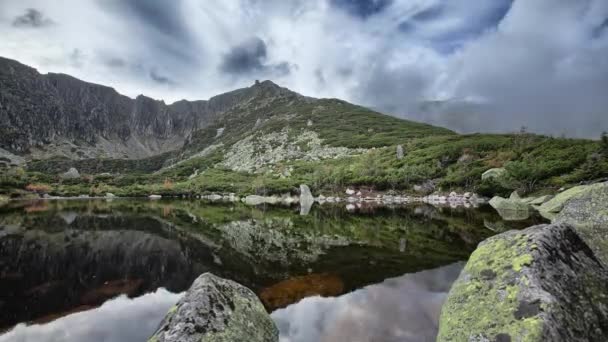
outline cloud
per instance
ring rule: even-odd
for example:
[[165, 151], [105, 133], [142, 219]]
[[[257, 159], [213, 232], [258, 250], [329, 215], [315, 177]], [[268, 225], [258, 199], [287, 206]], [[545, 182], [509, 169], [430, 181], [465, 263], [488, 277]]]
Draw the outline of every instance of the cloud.
[[267, 47], [265, 42], [258, 37], [252, 37], [232, 47], [227, 54], [224, 55], [220, 66], [220, 70], [225, 73], [235, 75], [243, 75], [258, 73], [276, 73], [284, 75], [290, 72], [290, 65], [286, 62], [282, 62], [272, 65], [266, 64], [267, 54]]
[[271, 313], [279, 329], [281, 342], [295, 342], [318, 341], [322, 342], [339, 341], [430, 341], [436, 338], [440, 310], [448, 292], [463, 266], [462, 262], [451, 265], [387, 280], [379, 284], [370, 286], [339, 297], [331, 298], [312, 297], [306, 298], [297, 303]]
[[162, 84], [170, 85], [174, 85], [176, 83], [175, 82], [167, 77], [160, 74], [155, 70], [151, 70], [149, 76], [150, 74], [150, 78], [155, 82]]
[[[502, 0], [473, 2], [466, 0], [228, 0], [220, 2], [204, 2], [192, 0], [165, 1], [105, 0], [89, 1], [61, 0], [61, 5], [42, 0], [0, 1], [0, 55], [16, 59], [44, 71], [64, 72], [89, 81], [109, 85], [132, 97], [141, 93], [170, 101], [184, 98], [202, 99], [240, 87], [249, 86], [256, 79], [269, 79], [304, 94], [319, 97], [337, 97], [399, 116], [445, 125], [463, 132], [484, 131], [500, 132], [517, 130], [523, 125], [536, 132], [593, 138], [608, 127], [606, 90], [608, 77], [608, 2], [601, 0]], [[26, 30], [12, 25], [14, 20], [31, 7], [60, 24]], [[75, 63], [73, 52], [79, 52]]]
[[15, 18], [13, 22], [13, 26], [18, 27], [27, 27], [38, 28], [46, 26], [53, 25], [54, 23], [51, 19], [45, 18], [43, 14], [38, 10], [33, 8], [29, 8], [25, 10], [25, 13]]
[[115, 341], [144, 341], [152, 335], [171, 306], [177, 302], [183, 294], [173, 294], [161, 288], [154, 292], [132, 299], [122, 295], [106, 302], [98, 308], [65, 316], [45, 324], [36, 324], [30, 325], [20, 324], [0, 336], [0, 342], [17, 341], [52, 341], [73, 342], [88, 341], [92, 342]]
[[353, 15], [364, 19], [383, 11], [388, 7], [389, 7], [393, 0], [331, 0], [330, 3], [334, 6], [338, 8], [342, 9]]

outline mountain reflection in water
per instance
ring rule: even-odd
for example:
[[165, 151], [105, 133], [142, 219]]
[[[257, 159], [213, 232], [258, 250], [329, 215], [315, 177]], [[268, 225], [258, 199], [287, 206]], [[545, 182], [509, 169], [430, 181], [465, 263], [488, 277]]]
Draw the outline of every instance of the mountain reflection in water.
[[[170, 302], [171, 294], [185, 291], [199, 274], [209, 272], [239, 282], [257, 293], [269, 312], [284, 308], [294, 315], [322, 299], [300, 300], [316, 296], [336, 297], [391, 278], [437, 268], [466, 260], [479, 242], [503, 230], [521, 228], [537, 222], [503, 222], [494, 210], [483, 209], [440, 209], [425, 205], [397, 207], [361, 208], [349, 213], [343, 206], [315, 205], [307, 216], [301, 216], [298, 207], [248, 206], [237, 203], [211, 204], [200, 201], [119, 199], [115, 200], [73, 200], [14, 202], [0, 208], [0, 332], [2, 339], [29, 331], [35, 332], [50, 329], [66, 319], [86, 318], [98, 312], [106, 312], [119, 303], [126, 310], [135, 310], [129, 324], [144, 326], [145, 316], [138, 315], [141, 302], [164, 296], [156, 289], [165, 288], [165, 303]], [[124, 322], [110, 319], [105, 327], [89, 325], [91, 336], [111, 336]], [[422, 296], [408, 284], [421, 283], [405, 281], [405, 296], [420, 296], [428, 307], [438, 307], [434, 295]], [[166, 306], [159, 305], [153, 317], [157, 324], [166, 311]], [[323, 317], [334, 317], [333, 322], [345, 322], [344, 316], [324, 311]], [[288, 341], [304, 341], [296, 333]], [[53, 341], [53, 335], [32, 341]], [[338, 304], [359, 302], [340, 298]], [[359, 291], [347, 298], [359, 298]], [[329, 334], [325, 328], [315, 334]], [[297, 325], [289, 325], [288, 330], [293, 332]], [[369, 293], [387, 293], [391, 292], [374, 290]], [[437, 280], [435, 286], [449, 282]], [[289, 307], [298, 302], [303, 306]], [[16, 341], [31, 341], [25, 337]], [[383, 298], [391, 295], [377, 294]]]

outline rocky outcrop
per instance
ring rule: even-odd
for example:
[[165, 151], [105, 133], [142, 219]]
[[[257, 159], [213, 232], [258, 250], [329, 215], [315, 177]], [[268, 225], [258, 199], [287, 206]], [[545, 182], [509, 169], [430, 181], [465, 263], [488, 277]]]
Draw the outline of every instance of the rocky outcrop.
[[574, 187], [559, 194], [555, 198], [540, 206], [539, 211], [543, 216], [555, 223], [564, 223], [572, 225], [586, 242], [603, 262], [608, 266], [608, 182]]
[[62, 178], [65, 179], [75, 179], [80, 178], [80, 174], [77, 169], [72, 167], [66, 172], [61, 175]]
[[278, 341], [278, 330], [257, 296], [249, 289], [233, 281], [220, 278], [210, 273], [205, 273], [196, 279], [184, 297], [173, 307], [169, 311], [156, 332], [148, 341], [153, 342], [184, 342], [219, 341], [231, 342], [236, 341], [267, 342]]
[[608, 271], [598, 260], [592, 251], [571, 227], [566, 225], [540, 225], [521, 231], [510, 231], [493, 237], [481, 243], [471, 257], [449, 294], [441, 314], [438, 341], [604, 341], [608, 333]]

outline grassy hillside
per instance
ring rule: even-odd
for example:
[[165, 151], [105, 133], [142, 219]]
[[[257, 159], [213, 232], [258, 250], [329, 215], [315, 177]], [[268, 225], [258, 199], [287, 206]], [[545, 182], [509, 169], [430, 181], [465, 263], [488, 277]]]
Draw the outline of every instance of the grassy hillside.
[[[195, 132], [181, 150], [142, 160], [79, 160], [57, 159], [31, 162], [26, 170], [12, 170], [0, 176], [0, 192], [9, 193], [36, 184], [56, 195], [101, 194], [111, 192], [120, 195], [144, 196], [151, 193], [170, 194], [198, 194], [212, 192], [234, 192], [240, 194], [262, 194], [296, 192], [299, 184], [306, 183], [317, 193], [338, 193], [348, 186], [367, 187], [379, 190], [413, 191], [413, 187], [432, 180], [438, 191], [466, 190], [475, 191], [485, 195], [504, 194], [516, 189], [524, 193], [550, 191], [565, 186], [608, 176], [608, 142], [554, 138], [529, 134], [493, 135], [488, 134], [460, 135], [446, 129], [395, 118], [335, 99], [310, 99], [263, 81], [257, 97], [230, 110], [205, 129]], [[498, 181], [482, 181], [481, 176], [486, 170], [499, 167], [507, 170], [508, 176]], [[62, 180], [57, 174], [75, 166], [84, 175], [80, 179]], [[400, 160], [397, 156], [397, 145], [403, 146], [404, 156]]]

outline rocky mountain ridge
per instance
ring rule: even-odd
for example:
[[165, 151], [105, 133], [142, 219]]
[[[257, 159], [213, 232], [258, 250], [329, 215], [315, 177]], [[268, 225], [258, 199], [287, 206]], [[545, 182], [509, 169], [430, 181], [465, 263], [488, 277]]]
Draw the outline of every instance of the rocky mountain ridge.
[[41, 160], [53, 155], [67, 157], [71, 159], [100, 158], [134, 159], [148, 157], [180, 148], [193, 132], [206, 126], [224, 112], [265, 92], [289, 92], [268, 81], [256, 84], [252, 87], [240, 89], [216, 96], [204, 101], [189, 101], [183, 100], [170, 104], [141, 95], [133, 99], [120, 94], [112, 88], [83, 81], [64, 74], [40, 74], [34, 69], [16, 61], [0, 57], [0, 120], [4, 123], [0, 129], [0, 149], [15, 155], [30, 155]]

